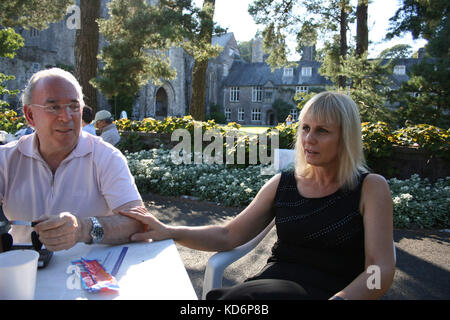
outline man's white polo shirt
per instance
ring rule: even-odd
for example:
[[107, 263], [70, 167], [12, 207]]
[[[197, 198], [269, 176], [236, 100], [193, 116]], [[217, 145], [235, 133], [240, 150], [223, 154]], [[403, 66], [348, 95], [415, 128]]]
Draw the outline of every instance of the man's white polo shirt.
[[[39, 153], [35, 133], [23, 137], [19, 140], [0, 147], [0, 201], [6, 216], [10, 220], [23, 220], [30, 221], [37, 220], [45, 216], [55, 215], [66, 211], [80, 217], [112, 215], [112, 210], [128, 202], [141, 199], [125, 158], [121, 152], [100, 138], [81, 131], [79, 140], [75, 149], [62, 161], [54, 174]], [[29, 241], [31, 228], [20, 226], [12, 226], [11, 233], [16, 243]]]

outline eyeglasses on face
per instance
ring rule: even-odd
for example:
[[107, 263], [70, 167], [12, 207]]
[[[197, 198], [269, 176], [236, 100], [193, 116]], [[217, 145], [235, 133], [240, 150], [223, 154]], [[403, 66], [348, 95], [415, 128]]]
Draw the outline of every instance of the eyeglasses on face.
[[61, 114], [63, 110], [68, 108], [68, 113], [70, 114], [74, 114], [79, 112], [81, 108], [81, 107], [80, 103], [76, 102], [70, 102], [72, 103], [64, 104], [52, 104], [45, 106], [46, 105], [34, 104], [30, 104], [30, 106], [34, 106], [42, 108], [45, 112], [55, 115], [59, 115]]

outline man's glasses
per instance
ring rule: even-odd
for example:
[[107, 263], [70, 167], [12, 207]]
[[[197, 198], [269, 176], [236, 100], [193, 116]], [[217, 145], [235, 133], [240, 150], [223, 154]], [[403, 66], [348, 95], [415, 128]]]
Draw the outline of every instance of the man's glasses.
[[45, 112], [55, 115], [60, 115], [63, 111], [63, 110], [68, 108], [68, 113], [70, 114], [74, 114], [79, 112], [81, 108], [81, 105], [77, 102], [70, 102], [72, 103], [64, 104], [58, 104], [46, 106], [37, 104], [30, 104], [30, 106], [34, 106], [42, 108]]

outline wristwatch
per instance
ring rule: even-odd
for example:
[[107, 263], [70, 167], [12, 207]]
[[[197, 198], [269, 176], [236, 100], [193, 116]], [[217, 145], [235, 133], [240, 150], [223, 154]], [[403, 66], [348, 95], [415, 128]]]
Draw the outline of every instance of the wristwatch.
[[102, 226], [96, 217], [89, 217], [92, 223], [92, 228], [90, 232], [91, 240], [92, 238], [91, 243], [99, 243], [102, 241], [104, 234], [104, 230]]

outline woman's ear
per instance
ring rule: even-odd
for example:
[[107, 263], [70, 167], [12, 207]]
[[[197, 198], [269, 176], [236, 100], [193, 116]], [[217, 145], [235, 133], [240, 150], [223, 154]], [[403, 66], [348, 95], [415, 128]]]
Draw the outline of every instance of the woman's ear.
[[30, 126], [34, 127], [34, 117], [33, 112], [29, 105], [24, 105], [23, 110], [24, 115], [27, 121]]

